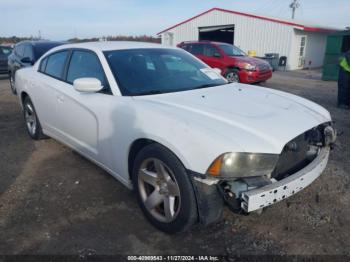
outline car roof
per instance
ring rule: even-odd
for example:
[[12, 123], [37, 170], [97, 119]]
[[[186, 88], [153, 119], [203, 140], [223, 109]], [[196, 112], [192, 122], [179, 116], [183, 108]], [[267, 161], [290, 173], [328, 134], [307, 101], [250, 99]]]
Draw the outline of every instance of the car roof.
[[224, 44], [228, 45], [232, 45], [232, 44], [221, 42], [219, 42], [203, 40], [204, 41], [185, 41], [180, 44], [209, 44], [220, 45]]
[[97, 42], [88, 42], [80, 43], [68, 44], [61, 46], [58, 48], [56, 48], [56, 50], [66, 48], [82, 48], [102, 51], [121, 50], [129, 49], [152, 48], [173, 48], [171, 47], [170, 47], [155, 43], [140, 42], [126, 41], [101, 41]]
[[22, 44], [29, 44], [35, 47], [46, 46], [57, 45], [55, 46], [64, 44], [67, 42], [55, 41], [50, 41], [42, 40], [34, 41], [27, 40], [19, 42], [15, 45]]

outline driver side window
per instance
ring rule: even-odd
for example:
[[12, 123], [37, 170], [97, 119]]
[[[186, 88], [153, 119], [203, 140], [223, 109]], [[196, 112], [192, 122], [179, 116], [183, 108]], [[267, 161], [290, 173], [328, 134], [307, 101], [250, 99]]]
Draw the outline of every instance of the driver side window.
[[86, 51], [77, 50], [73, 51], [70, 62], [67, 74], [67, 82], [72, 84], [76, 79], [85, 77], [96, 78], [101, 81], [101, 83], [105, 88], [108, 86], [102, 66], [98, 58], [94, 53]]

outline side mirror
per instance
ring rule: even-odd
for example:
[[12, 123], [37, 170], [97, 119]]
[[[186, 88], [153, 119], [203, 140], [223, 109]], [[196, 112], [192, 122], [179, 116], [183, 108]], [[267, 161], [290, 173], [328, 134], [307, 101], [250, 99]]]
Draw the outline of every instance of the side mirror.
[[213, 56], [217, 58], [220, 58], [221, 57], [220, 53], [216, 52], [215, 52]]
[[220, 70], [222, 69], [216, 68], [211, 69], [217, 73], [217, 74], [221, 75], [222, 71]]
[[80, 92], [93, 93], [99, 92], [103, 87], [100, 81], [101, 80], [99, 80], [95, 78], [79, 78], [75, 80], [74, 79], [73, 85], [75, 89], [76, 90]]
[[21, 59], [21, 61], [22, 63], [31, 64], [33, 65], [34, 63], [31, 58], [27, 57], [25, 57]]

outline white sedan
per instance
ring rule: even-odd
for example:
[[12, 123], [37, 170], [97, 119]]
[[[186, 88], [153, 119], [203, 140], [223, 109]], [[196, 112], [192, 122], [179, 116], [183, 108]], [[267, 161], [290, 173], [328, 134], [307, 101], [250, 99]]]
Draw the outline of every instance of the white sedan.
[[206, 225], [221, 218], [224, 202], [234, 211], [247, 213], [259, 210], [294, 194], [314, 181], [323, 171], [328, 160], [329, 150], [336, 137], [329, 112], [315, 103], [293, 95], [261, 87], [239, 84], [228, 84], [218, 73], [184, 50], [153, 44], [125, 42], [99, 42], [65, 45], [51, 49], [33, 67], [19, 70], [16, 75], [16, 85], [28, 132], [34, 140], [49, 136], [65, 144], [100, 166], [129, 188], [136, 191], [141, 209], [152, 224], [162, 231], [172, 233], [186, 230], [198, 222]]

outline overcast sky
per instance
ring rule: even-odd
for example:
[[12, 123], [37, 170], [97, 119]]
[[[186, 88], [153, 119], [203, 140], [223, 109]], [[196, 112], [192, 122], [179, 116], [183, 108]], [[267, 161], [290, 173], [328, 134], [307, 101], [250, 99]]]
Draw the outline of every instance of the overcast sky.
[[[43, 38], [55, 40], [63, 40], [77, 36], [81, 38], [88, 37], [110, 35], [138, 35], [142, 34], [153, 35], [160, 31], [181, 21], [214, 7], [218, 7], [240, 11], [284, 18], [290, 18], [291, 12], [289, 5], [292, 0], [0, 0], [0, 36], [37, 36], [40, 29]], [[350, 0], [334, 0], [330, 1], [320, 0], [299, 0], [302, 6], [297, 10], [296, 19], [308, 21], [318, 25], [343, 28], [350, 25]]]

